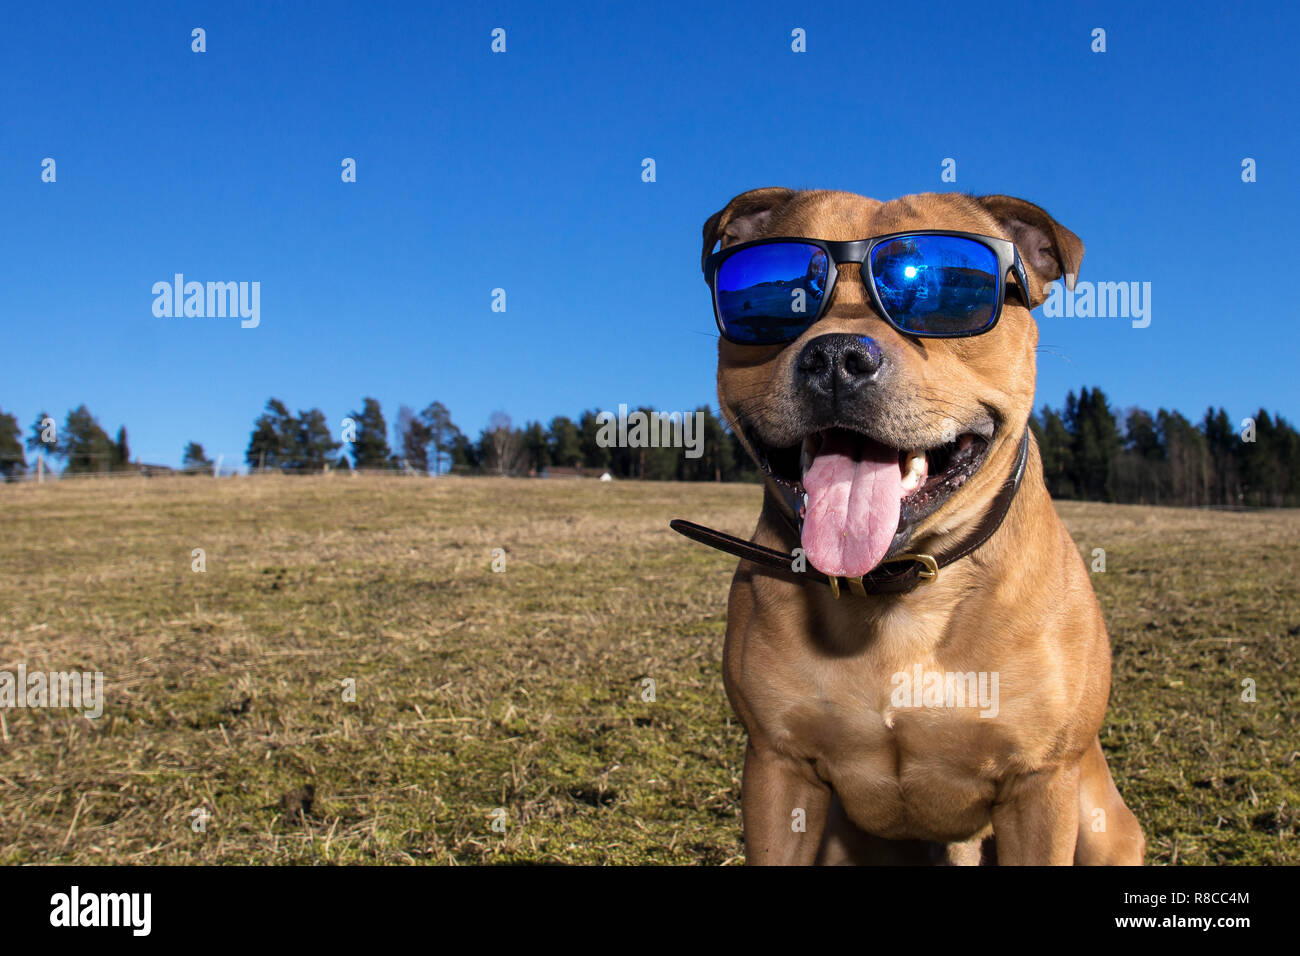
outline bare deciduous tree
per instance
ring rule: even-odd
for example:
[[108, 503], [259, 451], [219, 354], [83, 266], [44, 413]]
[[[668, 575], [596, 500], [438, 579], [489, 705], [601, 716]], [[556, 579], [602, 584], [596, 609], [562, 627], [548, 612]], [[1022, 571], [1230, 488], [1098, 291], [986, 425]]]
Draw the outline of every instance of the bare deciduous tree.
[[523, 444], [521, 434], [514, 429], [510, 416], [502, 411], [496, 411], [490, 416], [488, 426], [484, 433], [482, 445], [486, 453], [485, 465], [488, 470], [501, 475], [511, 474], [518, 470], [523, 458]]

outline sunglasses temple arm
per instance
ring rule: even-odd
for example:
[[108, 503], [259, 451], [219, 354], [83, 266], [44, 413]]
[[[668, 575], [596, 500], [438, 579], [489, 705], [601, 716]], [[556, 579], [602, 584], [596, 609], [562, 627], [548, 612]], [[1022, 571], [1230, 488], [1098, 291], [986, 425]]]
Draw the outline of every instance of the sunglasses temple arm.
[[1016, 275], [1022, 301], [1027, 308], [1031, 308], [1030, 288], [1028, 282], [1027, 273], [1017, 248], [1013, 244], [1013, 270]]

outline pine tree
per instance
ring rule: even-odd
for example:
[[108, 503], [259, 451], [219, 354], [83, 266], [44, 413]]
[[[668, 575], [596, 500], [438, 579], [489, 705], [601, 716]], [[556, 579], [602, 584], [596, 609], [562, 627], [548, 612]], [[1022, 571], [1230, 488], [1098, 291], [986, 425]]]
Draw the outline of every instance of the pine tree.
[[11, 414], [0, 411], [0, 476], [6, 481], [12, 481], [24, 475], [27, 466], [21, 440], [21, 428], [16, 417]]
[[340, 442], [333, 440], [324, 414], [318, 407], [305, 411], [300, 410], [296, 419], [295, 438], [289, 468], [298, 473], [321, 473], [341, 446]]
[[1212, 476], [1209, 503], [1223, 505], [1238, 505], [1242, 498], [1240, 462], [1242, 442], [1223, 408], [1207, 408], [1201, 427], [1206, 439], [1211, 460]]
[[386, 425], [379, 401], [369, 397], [363, 400], [363, 411], [349, 413], [356, 423], [356, 437], [352, 447], [353, 462], [356, 468], [388, 468], [391, 453], [386, 436]]
[[182, 458], [182, 470], [188, 473], [199, 473], [209, 471], [213, 468], [213, 462], [207, 457], [202, 444], [191, 441], [185, 447]]
[[1290, 507], [1300, 504], [1300, 433], [1278, 414], [1274, 416], [1276, 450], [1280, 468], [1279, 505]]
[[1169, 495], [1173, 503], [1188, 506], [1193, 506], [1208, 503], [1210, 480], [1210, 455], [1204, 435], [1178, 412], [1161, 409], [1157, 411], [1156, 420], [1163, 442], [1168, 468]]
[[113, 442], [84, 404], [68, 413], [59, 442], [59, 453], [66, 461], [65, 472], [73, 474], [107, 472], [111, 467], [114, 450]]
[[596, 410], [583, 411], [579, 421], [579, 445], [582, 456], [582, 462], [585, 467], [600, 470], [608, 468], [611, 462], [611, 448], [602, 447], [598, 439], [600, 426], [597, 420], [598, 414]]
[[582, 462], [582, 452], [580, 434], [577, 425], [567, 416], [555, 416], [550, 423], [547, 430], [548, 456], [552, 465], [564, 467], [575, 467]]
[[1045, 405], [1040, 410], [1041, 424], [1041, 434], [1035, 434], [1039, 439], [1040, 454], [1043, 464], [1044, 480], [1051, 496], [1061, 498], [1072, 498], [1080, 495], [1074, 463], [1071, 435], [1060, 413]]
[[273, 398], [268, 400], [264, 413], [255, 421], [245, 459], [251, 469], [282, 470], [293, 466], [298, 433], [298, 423], [281, 400]]
[[1074, 469], [1081, 497], [1092, 500], [1114, 501], [1112, 485], [1112, 464], [1119, 454], [1121, 446], [1118, 424], [1101, 390], [1083, 387], [1076, 401], [1072, 391], [1067, 397], [1065, 423], [1070, 435]]
[[450, 461], [451, 470], [464, 472], [481, 470], [482, 462], [478, 454], [478, 448], [472, 440], [457, 429], [447, 453]]
[[396, 430], [401, 457], [411, 469], [423, 474], [429, 472], [429, 456], [428, 451], [432, 436], [428, 426], [409, 406], [403, 405], [399, 407]]
[[1123, 449], [1114, 465], [1115, 486], [1115, 500], [1154, 504], [1159, 504], [1162, 499], [1162, 477], [1167, 468], [1165, 461], [1165, 451], [1155, 419], [1145, 410], [1133, 406], [1126, 412]]
[[123, 424], [119, 429], [113, 446], [111, 464], [112, 470], [125, 470], [130, 464], [130, 454], [126, 429]]
[[527, 422], [523, 430], [523, 442], [527, 468], [532, 473], [538, 475], [545, 469], [549, 461], [549, 446], [546, 431], [540, 422]]
[[48, 456], [58, 457], [58, 428], [53, 418], [47, 412], [43, 411], [38, 414], [31, 427], [29, 436], [26, 441], [27, 450]]
[[1242, 477], [1247, 503], [1259, 506], [1275, 506], [1280, 504], [1284, 482], [1280, 449], [1284, 442], [1268, 413], [1261, 407], [1254, 417], [1255, 426], [1254, 441], [1242, 441]]

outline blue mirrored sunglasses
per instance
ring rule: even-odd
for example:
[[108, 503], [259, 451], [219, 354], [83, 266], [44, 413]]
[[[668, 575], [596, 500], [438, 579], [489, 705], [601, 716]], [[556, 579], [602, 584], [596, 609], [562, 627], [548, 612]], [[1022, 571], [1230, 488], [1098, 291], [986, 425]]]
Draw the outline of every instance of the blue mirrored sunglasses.
[[1021, 299], [1029, 307], [1027, 277], [1017, 250], [1010, 240], [963, 232], [923, 230], [845, 242], [789, 237], [767, 238], [730, 246], [707, 257], [704, 275], [711, 288], [719, 332], [729, 341], [747, 346], [789, 343], [822, 317], [828, 307], [840, 264], [856, 263], [878, 312], [901, 333], [919, 337], [963, 337], [985, 333], [996, 325], [1003, 305], [1006, 273], [1014, 269]]

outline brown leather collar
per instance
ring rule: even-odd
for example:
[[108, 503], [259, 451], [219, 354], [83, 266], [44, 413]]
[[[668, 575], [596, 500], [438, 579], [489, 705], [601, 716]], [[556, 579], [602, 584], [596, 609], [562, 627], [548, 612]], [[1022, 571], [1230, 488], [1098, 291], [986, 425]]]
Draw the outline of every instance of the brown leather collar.
[[837, 599], [843, 584], [855, 595], [907, 593], [919, 585], [936, 580], [940, 569], [972, 553], [989, 539], [1001, 525], [1021, 484], [1028, 456], [1029, 436], [1027, 428], [1020, 445], [1016, 462], [1010, 474], [994, 498], [992, 506], [974, 530], [953, 549], [939, 556], [911, 553], [898, 555], [883, 562], [874, 570], [859, 578], [841, 578], [824, 574], [802, 562], [803, 570], [796, 570], [793, 556], [680, 518], [670, 521], [670, 527], [684, 536], [740, 558], [806, 582], [813, 581], [828, 585]]

